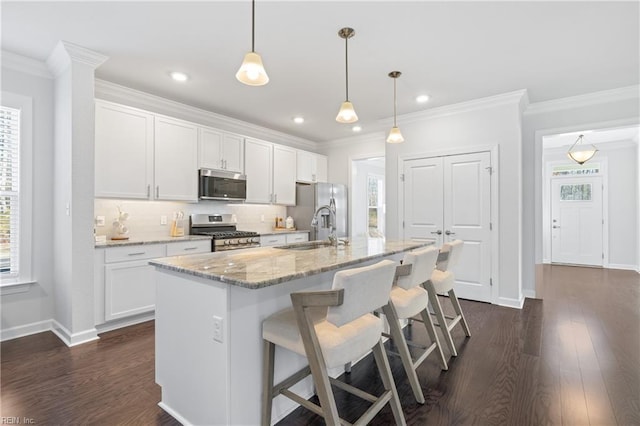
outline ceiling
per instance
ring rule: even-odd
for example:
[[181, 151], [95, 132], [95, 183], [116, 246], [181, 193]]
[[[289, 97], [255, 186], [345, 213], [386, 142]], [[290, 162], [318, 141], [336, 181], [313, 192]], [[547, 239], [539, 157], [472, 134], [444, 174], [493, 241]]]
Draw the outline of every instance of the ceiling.
[[[261, 54], [271, 81], [264, 87], [249, 87], [238, 82], [234, 76], [251, 43], [251, 1], [231, 1], [167, 2], [14, 2], [2, 1], [2, 49], [45, 61], [59, 39], [72, 42], [110, 57], [96, 72], [99, 78], [321, 143], [354, 135], [350, 125], [336, 123], [335, 116], [345, 96], [344, 41], [336, 34], [341, 27], [352, 26], [357, 33], [349, 42], [349, 96], [356, 109], [364, 133], [374, 129], [393, 115], [393, 82], [386, 74], [396, 69], [404, 73], [398, 80], [398, 115], [527, 88], [531, 103], [639, 84], [639, 2], [560, 2], [310, 1], [256, 1], [256, 51]], [[169, 71], [182, 70], [192, 77], [187, 83], [178, 84], [168, 78]], [[415, 103], [415, 96], [427, 93], [432, 99], [426, 104]], [[292, 122], [293, 116], [302, 115], [306, 121], [301, 125]]]

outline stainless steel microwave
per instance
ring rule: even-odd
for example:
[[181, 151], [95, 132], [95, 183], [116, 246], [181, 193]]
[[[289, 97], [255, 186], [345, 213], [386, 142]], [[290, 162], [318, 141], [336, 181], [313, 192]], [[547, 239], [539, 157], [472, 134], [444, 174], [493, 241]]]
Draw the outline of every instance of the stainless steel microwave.
[[217, 200], [242, 201], [246, 199], [246, 176], [242, 174], [222, 171], [209, 169], [199, 169], [199, 199], [206, 200]]

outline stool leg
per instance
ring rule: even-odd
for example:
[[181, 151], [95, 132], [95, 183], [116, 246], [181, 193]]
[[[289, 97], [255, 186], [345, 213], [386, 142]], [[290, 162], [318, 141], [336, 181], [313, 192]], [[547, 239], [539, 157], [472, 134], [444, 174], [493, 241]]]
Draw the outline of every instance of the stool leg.
[[262, 406], [261, 426], [270, 426], [271, 422], [273, 395], [272, 396], [274, 373], [274, 363], [275, 345], [267, 340], [263, 340], [264, 343], [263, 348], [263, 375]]
[[344, 365], [345, 373], [351, 373], [352, 363], [353, 362], [349, 362]]
[[373, 348], [374, 357], [384, 386], [386, 390], [391, 390], [392, 394], [392, 398], [389, 402], [395, 419], [396, 425], [406, 426], [406, 423], [395, 384], [385, 350], [381, 339]]
[[454, 289], [450, 289], [448, 293], [455, 312], [461, 317], [460, 324], [461, 324], [466, 336], [470, 337], [471, 335], [468, 324], [465, 318], [463, 313], [458, 299], [455, 294]]
[[441, 344], [438, 338], [431, 316], [426, 307], [420, 314], [428, 334], [432, 342], [435, 343], [438, 354], [443, 366], [443, 370], [448, 370], [448, 365], [445, 358], [443, 353]]
[[445, 339], [445, 342], [450, 351], [453, 356], [457, 356], [457, 352], [454, 345], [441, 305], [432, 283], [427, 282], [426, 287], [428, 292], [429, 300], [434, 310], [436, 317], [438, 321], [439, 327], [442, 332]]
[[413, 366], [413, 361], [411, 356], [404, 336], [400, 327], [399, 320], [391, 301], [383, 309], [383, 310], [388, 322], [391, 336], [400, 356], [404, 368], [417, 402], [421, 404], [425, 403], [424, 396], [415, 370]]

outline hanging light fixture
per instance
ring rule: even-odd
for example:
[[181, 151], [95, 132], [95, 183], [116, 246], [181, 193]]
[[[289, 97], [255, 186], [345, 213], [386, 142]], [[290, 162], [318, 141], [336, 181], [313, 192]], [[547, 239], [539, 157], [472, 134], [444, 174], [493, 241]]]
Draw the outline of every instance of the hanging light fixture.
[[355, 31], [353, 28], [345, 27], [338, 32], [338, 35], [345, 40], [345, 55], [346, 99], [341, 105], [339, 112], [336, 118], [336, 121], [342, 123], [353, 123], [359, 120], [352, 104], [349, 100], [348, 91], [348, 39], [355, 35]]
[[567, 153], [568, 157], [576, 162], [581, 165], [583, 164], [592, 158], [598, 150], [595, 146], [591, 144], [585, 145], [582, 144], [584, 135], [581, 134], [568, 151]]
[[261, 56], [255, 52], [255, 0], [252, 0], [252, 42], [251, 51], [246, 54], [242, 64], [236, 74], [236, 78], [242, 83], [253, 86], [261, 86], [268, 83], [269, 79], [262, 62]]
[[388, 74], [389, 77], [393, 78], [394, 82], [394, 123], [392, 128], [390, 131], [386, 141], [389, 143], [401, 143], [405, 141], [396, 123], [397, 109], [396, 79], [401, 76], [401, 71], [393, 71]]

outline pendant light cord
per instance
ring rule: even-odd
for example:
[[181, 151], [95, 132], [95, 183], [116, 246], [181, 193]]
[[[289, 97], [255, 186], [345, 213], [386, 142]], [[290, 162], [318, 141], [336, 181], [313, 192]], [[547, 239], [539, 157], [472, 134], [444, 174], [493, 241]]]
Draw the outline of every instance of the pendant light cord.
[[397, 100], [396, 87], [396, 83], [397, 77], [394, 77], [394, 127], [397, 127], [396, 121], [397, 109]]
[[255, 52], [254, 46], [255, 44], [255, 0], [252, 0], [252, 52]]
[[348, 103], [349, 99], [348, 93], [349, 88], [348, 83], [348, 37], [345, 37], [345, 65], [346, 85], [346, 100]]

